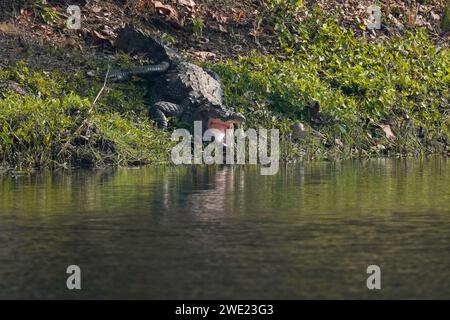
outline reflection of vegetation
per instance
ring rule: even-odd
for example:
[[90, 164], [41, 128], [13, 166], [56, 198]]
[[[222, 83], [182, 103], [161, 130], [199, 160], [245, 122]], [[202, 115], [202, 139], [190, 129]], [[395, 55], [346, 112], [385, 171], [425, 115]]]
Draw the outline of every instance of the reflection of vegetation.
[[[18, 176], [12, 182], [8, 176], [0, 176], [0, 212], [10, 212], [11, 208], [23, 214], [36, 214], [51, 215], [55, 213], [69, 213], [72, 209], [78, 212], [107, 212], [111, 209], [116, 209], [118, 214], [122, 214], [135, 206], [144, 206], [149, 204], [149, 210], [154, 202], [158, 202], [163, 195], [159, 188], [165, 180], [170, 181], [172, 176], [182, 179], [188, 175], [188, 168], [162, 167], [154, 167], [150, 170], [111, 170], [85, 171], [65, 172], [50, 174], [44, 172], [37, 174], [30, 174]], [[41, 186], [36, 189], [36, 185]]]
[[301, 166], [292, 166], [281, 168], [280, 173], [274, 176], [261, 176], [257, 166], [217, 167], [213, 166], [157, 167], [136, 170], [128, 169], [87, 172], [77, 171], [73, 173], [45, 174], [18, 176], [14, 180], [0, 175], [0, 213], [19, 212], [24, 215], [31, 214], [47, 215], [78, 212], [118, 214], [148, 212], [184, 213], [197, 212], [202, 214], [202, 218], [217, 219], [216, 213], [231, 215], [273, 214], [274, 209], [277, 215], [293, 215], [313, 216], [317, 214], [334, 212], [341, 215], [354, 215], [353, 209], [359, 214], [365, 214], [357, 208], [370, 208], [380, 214], [414, 209], [419, 210], [433, 206], [444, 207], [449, 199], [442, 196], [442, 190], [446, 190], [450, 172], [445, 161], [439, 158], [425, 161], [386, 159], [330, 163], [313, 163]]
[[[60, 278], [48, 278], [48, 268], [36, 268], [36, 259], [64, 271], [68, 261], [79, 261], [85, 269], [93, 270], [91, 278], [103, 271], [105, 266], [114, 271], [111, 277], [125, 279], [130, 285], [125, 292], [121, 286], [111, 288], [109, 278], [94, 283], [87, 292], [89, 296], [109, 294], [115, 299], [134, 293], [160, 299], [162, 294], [182, 294], [178, 288], [167, 293], [168, 285], [176, 280], [195, 298], [226, 292], [223, 298], [229, 298], [238, 291], [244, 297], [271, 291], [275, 282], [280, 295], [310, 298], [353, 296], [364, 296], [368, 291], [359, 285], [368, 261], [375, 261], [391, 268], [387, 273], [395, 283], [403, 273], [405, 264], [412, 270], [404, 278], [406, 285], [391, 287], [384, 295], [396, 298], [423, 296], [435, 297], [447, 287], [423, 286], [411, 292], [410, 279], [416, 275], [420, 279], [435, 267], [448, 265], [448, 255], [442, 254], [447, 248], [449, 215], [447, 190], [450, 171], [445, 160], [417, 161], [389, 159], [350, 162], [317, 162], [299, 166], [283, 167], [277, 176], [261, 176], [257, 167], [248, 166], [234, 167], [193, 166], [176, 168], [154, 167], [135, 170], [97, 171], [17, 176], [13, 179], [0, 176], [0, 226], [3, 243], [1, 253], [3, 274], [12, 274], [11, 286], [28, 273], [36, 280], [36, 270], [42, 270], [33, 287], [42, 288], [42, 284], [49, 283], [48, 295], [63, 294], [68, 291], [52, 291]], [[447, 269], [439, 267], [431, 279], [431, 283], [444, 283], [448, 276]], [[230, 279], [234, 280], [233, 291], [228, 291]], [[348, 282], [339, 280], [357, 274]], [[342, 287], [351, 289], [343, 293]]]

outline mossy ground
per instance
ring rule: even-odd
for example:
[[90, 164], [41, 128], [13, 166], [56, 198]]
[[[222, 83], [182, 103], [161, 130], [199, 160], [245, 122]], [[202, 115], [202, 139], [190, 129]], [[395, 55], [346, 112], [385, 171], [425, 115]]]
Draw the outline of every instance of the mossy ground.
[[[450, 52], [448, 47], [439, 45], [432, 41], [425, 30], [420, 29], [404, 32], [402, 36], [380, 41], [368, 41], [336, 23], [331, 15], [317, 11], [301, 24], [292, 23], [291, 17], [296, 11], [297, 1], [288, 1], [286, 10], [264, 11], [263, 22], [276, 33], [276, 49], [267, 54], [255, 51], [236, 59], [228, 59], [207, 65], [220, 74], [225, 84], [227, 103], [245, 114], [248, 120], [245, 126], [253, 128], [280, 128], [283, 160], [380, 156], [385, 155], [414, 155], [443, 152], [450, 144]], [[71, 167], [96, 167], [108, 165], [132, 165], [168, 162], [172, 145], [169, 133], [156, 129], [152, 121], [148, 119], [144, 97], [145, 84], [139, 81], [121, 84], [108, 84], [94, 109], [93, 102], [102, 85], [103, 79], [86, 75], [88, 70], [96, 74], [106, 71], [108, 63], [115, 69], [145, 62], [121, 54], [113, 57], [87, 57], [72, 50], [69, 60], [64, 58], [70, 53], [63, 51], [33, 49], [43, 55], [68, 63], [49, 68], [28, 62], [20, 62], [10, 66], [0, 66], [0, 79], [10, 79], [18, 82], [31, 94], [25, 98], [8, 92], [0, 101], [0, 167], [17, 169]], [[296, 137], [291, 127], [299, 122], [312, 129], [303, 138]], [[320, 108], [315, 110], [310, 109], [311, 101], [317, 101]], [[385, 134], [388, 125], [395, 137]]]

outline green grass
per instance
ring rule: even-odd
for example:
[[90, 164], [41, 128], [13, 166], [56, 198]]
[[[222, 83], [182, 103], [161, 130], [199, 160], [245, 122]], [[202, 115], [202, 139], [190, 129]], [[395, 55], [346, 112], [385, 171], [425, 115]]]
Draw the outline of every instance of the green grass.
[[[277, 127], [283, 132], [287, 143], [284, 147], [291, 151], [296, 150], [311, 157], [348, 156], [364, 156], [384, 154], [412, 154], [440, 152], [450, 145], [449, 111], [450, 105], [450, 48], [438, 48], [428, 37], [424, 29], [406, 33], [401, 37], [384, 41], [370, 42], [354, 35], [352, 31], [338, 26], [331, 18], [315, 17], [294, 29], [284, 29], [283, 33], [277, 33], [282, 50], [270, 55], [253, 53], [238, 60], [231, 60], [212, 66], [222, 77], [225, 83], [228, 104], [236, 107], [247, 116], [249, 126]], [[291, 124], [300, 121], [309, 123], [326, 137], [311, 148], [311, 140], [298, 142], [290, 140]], [[308, 106], [315, 99], [321, 104], [320, 113], [327, 121], [315, 123], [311, 121]], [[389, 140], [378, 125], [390, 125], [397, 138]]]
[[5, 93], [3, 99], [0, 99], [0, 166], [17, 170], [35, 168], [82, 167], [100, 167], [108, 165], [123, 166], [167, 162], [169, 157], [171, 144], [168, 133], [157, 130], [154, 125], [144, 114], [144, 107], [141, 95], [136, 94], [137, 88], [133, 86], [133, 90], [127, 90], [127, 95], [123, 94], [124, 85], [112, 85], [102, 97], [93, 112], [89, 113], [94, 99], [101, 86], [101, 81], [83, 79], [80, 74], [68, 78], [57, 72], [30, 71], [25, 64], [20, 63], [9, 70], [0, 69], [0, 78], [15, 80], [32, 95], [23, 97], [10, 93]]
[[[260, 19], [264, 25], [271, 27], [278, 40], [278, 51], [265, 55], [253, 52], [242, 58], [207, 65], [221, 75], [225, 85], [227, 103], [247, 116], [246, 128], [278, 128], [281, 132], [283, 159], [361, 157], [387, 155], [414, 155], [441, 152], [450, 146], [450, 48], [436, 46], [424, 30], [407, 31], [401, 37], [369, 42], [338, 25], [333, 17], [318, 11], [300, 24], [295, 21], [301, 1], [270, 0]], [[91, 114], [92, 102], [102, 86], [102, 79], [86, 77], [83, 72], [29, 70], [27, 64], [19, 63], [8, 68], [0, 68], [0, 79], [11, 79], [17, 82], [32, 95], [23, 98], [8, 92], [0, 102], [0, 167], [20, 169], [33, 168], [121, 166], [168, 162], [172, 144], [168, 133], [156, 129], [153, 122], [148, 120], [144, 100], [144, 84], [137, 82], [109, 84]], [[107, 62], [77, 57], [81, 70], [106, 70]], [[299, 122], [321, 133], [322, 138], [311, 133], [299, 140], [293, 134], [291, 126]], [[129, 56], [118, 56], [113, 68], [126, 67], [135, 64]], [[320, 103], [320, 119], [316, 119], [307, 106], [314, 100]], [[387, 138], [380, 125], [389, 125], [395, 135], [394, 139]]]

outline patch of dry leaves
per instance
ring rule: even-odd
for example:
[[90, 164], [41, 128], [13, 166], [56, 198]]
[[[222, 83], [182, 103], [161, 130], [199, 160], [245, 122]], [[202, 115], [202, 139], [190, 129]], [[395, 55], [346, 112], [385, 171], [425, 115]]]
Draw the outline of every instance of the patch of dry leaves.
[[[34, 15], [32, 10], [22, 8], [19, 15], [7, 23], [0, 25], [0, 33], [19, 34], [23, 37], [36, 37], [41, 42], [57, 46], [78, 48], [82, 51], [89, 48], [111, 51], [118, 30], [126, 23], [133, 23], [158, 34], [167, 34], [175, 39], [174, 45], [189, 52], [196, 60], [212, 60], [244, 54], [250, 50], [255, 49], [265, 53], [277, 44], [265, 29], [255, 30], [255, 22], [262, 11], [264, 0], [143, 0], [109, 1], [90, 0], [82, 8], [82, 26], [80, 30], [70, 30], [64, 27], [64, 22], [68, 16], [63, 5], [54, 6], [60, 17], [59, 23], [48, 24]], [[380, 0], [384, 29], [377, 31], [367, 31], [364, 27], [368, 6], [373, 4], [374, 0], [304, 0], [309, 11], [315, 4], [327, 11], [336, 12], [342, 25], [353, 29], [362, 36], [375, 39], [393, 36], [405, 28], [426, 27], [432, 35], [442, 41], [450, 42], [450, 35], [440, 35], [439, 25], [443, 10], [445, 0], [434, 0], [432, 4], [421, 4], [415, 0]], [[193, 23], [200, 20], [205, 25], [201, 37], [193, 33]]]

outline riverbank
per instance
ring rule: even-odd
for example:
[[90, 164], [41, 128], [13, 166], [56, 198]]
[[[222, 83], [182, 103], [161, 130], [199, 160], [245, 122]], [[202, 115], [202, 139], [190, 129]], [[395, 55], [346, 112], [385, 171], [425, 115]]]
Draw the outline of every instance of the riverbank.
[[[180, 8], [167, 2], [165, 8], [148, 7], [148, 15], [134, 13], [135, 7], [120, 7], [109, 1], [103, 4], [95, 3], [83, 8], [87, 24], [77, 33], [61, 28], [64, 17], [62, 7], [38, 6], [1, 25], [0, 80], [14, 80], [28, 92], [25, 97], [13, 92], [0, 92], [0, 166], [5, 170], [13, 169], [124, 166], [169, 162], [171, 147], [170, 132], [159, 131], [147, 117], [144, 97], [146, 88], [143, 82], [104, 84], [99, 75], [109, 67], [121, 68], [149, 62], [141, 57], [116, 53], [111, 46], [121, 13], [127, 13], [127, 21], [148, 28], [169, 44], [183, 51], [187, 58], [213, 69], [224, 79], [227, 103], [246, 115], [248, 128], [276, 128], [280, 130], [283, 161], [293, 161], [299, 159], [335, 159], [355, 157], [420, 155], [447, 152], [450, 145], [450, 52], [447, 35], [438, 33], [436, 18], [422, 25], [409, 27], [390, 24], [378, 32], [367, 32], [362, 24], [348, 25], [349, 14], [344, 19], [337, 13], [318, 8], [299, 6], [292, 1], [267, 2], [263, 5], [240, 3], [232, 16], [221, 7], [201, 0], [198, 6]], [[423, 17], [436, 17], [443, 11], [443, 1], [434, 6], [423, 6]], [[170, 18], [169, 8], [176, 9], [178, 19]], [[392, 16], [397, 20], [407, 15], [401, 12]], [[178, 26], [181, 17], [186, 17], [184, 24]], [[29, 36], [24, 34], [24, 28], [30, 28]]]

